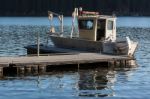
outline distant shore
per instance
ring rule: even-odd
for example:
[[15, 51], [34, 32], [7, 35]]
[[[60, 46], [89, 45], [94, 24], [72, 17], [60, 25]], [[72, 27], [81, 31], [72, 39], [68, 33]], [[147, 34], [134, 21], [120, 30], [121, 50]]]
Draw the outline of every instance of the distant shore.
[[[0, 15], [0, 17], [47, 17], [48, 16], [47, 12], [43, 13], [34, 14], [28, 13], [30, 14], [26, 13], [27, 14], [17, 13], [18, 14], [14, 13], [16, 14], [11, 13], [7, 13], [7, 14]], [[102, 13], [105, 15], [110, 15], [121, 16], [125, 17], [124, 16], [139, 17], [143, 16], [148, 17], [150, 16], [150, 13], [148, 14], [134, 13], [130, 13], [126, 14], [125, 12], [125, 14], [119, 13], [113, 13], [109, 12], [107, 13]], [[71, 14], [70, 12], [70, 14], [62, 13], [64, 16], [68, 17], [72, 17]], [[60, 12], [55, 12], [58, 13]]]
[[81, 7], [84, 9], [82, 10], [95, 11], [100, 12], [100, 14], [105, 14], [110, 15], [114, 14], [117, 16], [150, 16], [150, 0], [138, 0], [138, 3], [137, 0], [0, 0], [0, 16], [47, 16], [47, 11], [49, 10], [62, 14], [66, 16], [71, 16], [73, 11], [75, 7]]

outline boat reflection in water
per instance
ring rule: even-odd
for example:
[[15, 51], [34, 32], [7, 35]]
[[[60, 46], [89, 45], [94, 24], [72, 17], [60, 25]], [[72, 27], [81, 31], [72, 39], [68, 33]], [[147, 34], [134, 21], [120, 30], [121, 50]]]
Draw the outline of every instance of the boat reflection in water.
[[[135, 65], [131, 64], [134, 66], [116, 67], [104, 67], [97, 65], [98, 66], [88, 65], [89, 68], [87, 70], [87, 66], [82, 66], [76, 71], [66, 71], [64, 67], [57, 68], [57, 70], [52, 71], [52, 74], [48, 75], [46, 76], [48, 77], [41, 77], [37, 80], [39, 81], [38, 84], [39, 88], [43, 90], [44, 88], [45, 92], [43, 93], [48, 93], [49, 96], [57, 96], [59, 93], [59, 96], [80, 97], [114, 97], [116, 94], [116, 86], [115, 86], [118, 81], [125, 82], [123, 83], [127, 82], [128, 78], [135, 68]], [[85, 67], [86, 69], [83, 68]], [[119, 86], [122, 87], [124, 86]], [[121, 79], [120, 78], [121, 76]]]
[[100, 68], [85, 70], [79, 70], [79, 77], [78, 86], [79, 94], [78, 94], [79, 96], [96, 97], [100, 97], [113, 96], [115, 95], [115, 91], [114, 88], [115, 84], [117, 81], [118, 77], [120, 74], [120, 72], [123, 77], [125, 82], [127, 78], [129, 73], [126, 72], [131, 71], [137, 66], [137, 65], [135, 61], [131, 61], [130, 64], [131, 62], [130, 66], [121, 67], [107, 68], [106, 67], [104, 68], [100, 67]]
[[114, 94], [114, 92], [113, 87], [116, 80], [115, 73], [116, 75], [115, 71], [114, 71], [110, 69], [110, 70], [107, 68], [98, 68], [94, 70], [83, 70], [79, 71], [79, 74], [80, 76], [78, 84], [79, 88], [79, 96], [85, 96], [94, 97], [98, 97], [113, 96]]
[[3, 99], [7, 97], [13, 97], [14, 96], [15, 98], [12, 99], [16, 99], [17, 96], [18, 97], [24, 97], [24, 99], [35, 99], [35, 97], [40, 97], [44, 99], [51, 98], [58, 98], [56, 99], [67, 97], [70, 99], [78, 98], [93, 97], [91, 98], [102, 97], [119, 97], [119, 99], [123, 95], [120, 95], [120, 92], [125, 92], [127, 91], [123, 89], [129, 88], [126, 86], [130, 79], [132, 74], [134, 74], [135, 71], [134, 71], [136, 67], [126, 66], [119, 66], [107, 67], [101, 64], [84, 64], [80, 65], [80, 69], [79, 67], [78, 69], [76, 65], [75, 68], [71, 68], [74, 67], [69, 65], [65, 66], [51, 67], [49, 71], [46, 71], [46, 74], [42, 74], [37, 76], [28, 75], [30, 76], [23, 75], [15, 77], [9, 77], [2, 80], [0, 80], [0, 91], [2, 95], [4, 89], [5, 93], [9, 93], [10, 94], [0, 96], [0, 99]]

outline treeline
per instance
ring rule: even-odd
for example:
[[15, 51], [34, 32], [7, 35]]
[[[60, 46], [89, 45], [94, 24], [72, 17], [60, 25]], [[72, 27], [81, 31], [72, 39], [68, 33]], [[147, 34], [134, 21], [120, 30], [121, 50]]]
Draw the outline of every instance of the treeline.
[[47, 11], [49, 10], [54, 11], [58, 13], [61, 13], [67, 16], [70, 16], [72, 12], [75, 7], [83, 7], [84, 10], [97, 11], [104, 14], [114, 14], [119, 15], [138, 16], [150, 16], [150, 0], [0, 0], [0, 16], [47, 16]]

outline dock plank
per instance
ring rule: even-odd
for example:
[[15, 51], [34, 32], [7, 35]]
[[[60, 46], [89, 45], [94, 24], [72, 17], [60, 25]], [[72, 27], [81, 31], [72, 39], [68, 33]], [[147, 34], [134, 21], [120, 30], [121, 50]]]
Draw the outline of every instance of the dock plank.
[[78, 63], [85, 63], [100, 62], [104, 62], [118, 60], [129, 60], [133, 59], [126, 56], [121, 56], [107, 55], [95, 53], [76, 53], [76, 54], [60, 55], [43, 56], [28, 56], [12, 57], [0, 57], [0, 66], [2, 65], [6, 65], [6, 66], [10, 64], [21, 65], [27, 65], [25, 64], [32, 65], [39, 65], [43, 64], [48, 65], [65, 64]]

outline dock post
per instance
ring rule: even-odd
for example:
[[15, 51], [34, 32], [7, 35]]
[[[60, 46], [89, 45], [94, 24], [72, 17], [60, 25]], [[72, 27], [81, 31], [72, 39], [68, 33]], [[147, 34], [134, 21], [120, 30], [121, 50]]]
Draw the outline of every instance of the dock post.
[[126, 66], [130, 66], [130, 60], [127, 60], [126, 62]]
[[126, 67], [126, 61], [125, 59], [123, 63], [124, 67]]
[[80, 68], [80, 64], [78, 62], [78, 72]]
[[129, 66], [131, 66], [131, 60], [129, 60], [128, 63]]
[[122, 67], [122, 61], [120, 59], [119, 64], [119, 66]]
[[3, 77], [3, 67], [0, 67], [0, 78]]
[[125, 67], [127, 67], [127, 60], [125, 60]]
[[39, 58], [40, 50], [40, 39], [38, 31], [37, 33], [37, 55]]
[[32, 66], [31, 69], [33, 74], [38, 74], [38, 66]]
[[115, 65], [115, 61], [109, 61], [109, 67], [113, 67], [114, 69]]
[[46, 71], [46, 66], [40, 66], [39, 64], [38, 69], [39, 67], [39, 73], [45, 73]]
[[25, 70], [27, 74], [30, 73], [31, 73], [31, 67], [30, 66], [26, 66], [25, 69]]
[[114, 62], [114, 67], [117, 67], [117, 63], [115, 59]]
[[115, 67], [120, 67], [121, 65], [120, 60], [116, 60], [115, 63]]
[[19, 74], [24, 75], [25, 71], [25, 68], [23, 67], [17, 67], [17, 72], [18, 74], [16, 75], [21, 75]]
[[120, 60], [120, 67], [125, 67], [125, 60]]
[[108, 67], [107, 65], [108, 69], [112, 64], [112, 62], [110, 61], [108, 61]]

